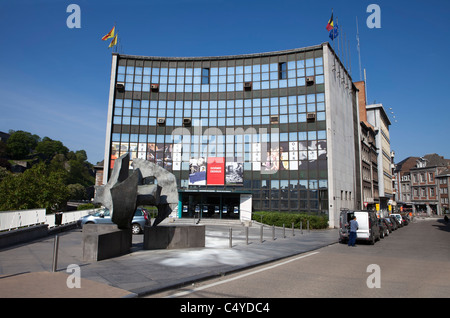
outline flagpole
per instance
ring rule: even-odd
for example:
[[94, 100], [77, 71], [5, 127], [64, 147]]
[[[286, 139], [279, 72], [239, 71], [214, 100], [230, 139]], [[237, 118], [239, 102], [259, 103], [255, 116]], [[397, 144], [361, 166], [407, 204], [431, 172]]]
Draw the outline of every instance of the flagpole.
[[[337, 42], [338, 50], [337, 55], [340, 56], [340, 43], [339, 38]], [[336, 25], [338, 29], [339, 27], [339, 25], [337, 17], [336, 19]]]
[[356, 15], [356, 20], [357, 36], [356, 35], [357, 41], [357, 48], [359, 61], [359, 65], [360, 81], [362, 81], [362, 74], [361, 61], [360, 44], [359, 34], [358, 23], [358, 19]]
[[[118, 43], [119, 40], [118, 35], [118, 31], [116, 27], [116, 22], [115, 20], [114, 24], [116, 32], [117, 40]], [[116, 54], [117, 52], [117, 48], [118, 44], [117, 42], [114, 48], [114, 45], [113, 48], [113, 52], [115, 51]]]
[[350, 76], [352, 76], [352, 72], [351, 59], [350, 42], [350, 40], [347, 40], [347, 46], [348, 54], [349, 62], [349, 66]]
[[[333, 52], [335, 48], [334, 45], [334, 40], [332, 37], [331, 41], [332, 39], [332, 44]], [[334, 19], [334, 8], [332, 8], [332, 13], [331, 18]], [[334, 25], [333, 28], [331, 31], [328, 32], [332, 32], [334, 28]]]

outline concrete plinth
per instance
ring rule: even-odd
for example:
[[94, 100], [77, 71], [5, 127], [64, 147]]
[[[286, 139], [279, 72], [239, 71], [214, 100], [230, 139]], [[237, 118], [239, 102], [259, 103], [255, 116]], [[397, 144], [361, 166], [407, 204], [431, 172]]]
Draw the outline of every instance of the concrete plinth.
[[144, 241], [143, 248], [147, 250], [156, 249], [177, 249], [188, 248], [205, 247], [205, 225], [159, 225], [155, 227], [151, 226], [144, 226]]
[[83, 227], [83, 261], [98, 261], [122, 255], [130, 252], [130, 250], [132, 243], [132, 234], [131, 229], [118, 229], [117, 224], [85, 224]]

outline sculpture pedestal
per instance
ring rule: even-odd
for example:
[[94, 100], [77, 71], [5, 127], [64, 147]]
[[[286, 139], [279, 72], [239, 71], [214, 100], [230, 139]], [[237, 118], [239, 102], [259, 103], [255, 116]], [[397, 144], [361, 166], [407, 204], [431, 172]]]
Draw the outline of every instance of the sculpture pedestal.
[[155, 227], [151, 226], [144, 226], [144, 241], [143, 248], [147, 250], [158, 249], [177, 249], [188, 248], [205, 247], [205, 225], [159, 225]]
[[98, 261], [118, 256], [129, 253], [132, 245], [132, 234], [131, 229], [118, 229], [117, 224], [85, 224], [83, 227], [83, 261]]

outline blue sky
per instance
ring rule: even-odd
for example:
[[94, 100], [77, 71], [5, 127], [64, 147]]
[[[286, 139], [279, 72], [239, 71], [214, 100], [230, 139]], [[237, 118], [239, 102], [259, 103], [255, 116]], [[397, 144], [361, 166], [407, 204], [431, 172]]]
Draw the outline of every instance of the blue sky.
[[[103, 160], [111, 62], [111, 51], [101, 39], [116, 22], [124, 54], [155, 56], [212, 56], [267, 52], [315, 45], [329, 40], [325, 27], [333, 9], [349, 45], [353, 81], [360, 80], [356, 36], [356, 18], [358, 16], [362, 66], [367, 73], [368, 103], [382, 103], [391, 117], [391, 147], [396, 153], [397, 162], [409, 156], [419, 156], [435, 152], [450, 159], [449, 97], [450, 83], [448, 24], [450, 13], [450, 2], [446, 0], [410, 1], [343, 0], [339, 1], [263, 0], [133, 0], [126, 1], [43, 0], [0, 0], [0, 37], [1, 41], [0, 66], [0, 131], [23, 130], [61, 141], [72, 150], [86, 149], [91, 164]], [[72, 3], [79, 5], [81, 12], [81, 28], [67, 28], [67, 6]], [[370, 14], [366, 10], [370, 3], [379, 4], [381, 15], [381, 28], [370, 29], [365, 23]]]

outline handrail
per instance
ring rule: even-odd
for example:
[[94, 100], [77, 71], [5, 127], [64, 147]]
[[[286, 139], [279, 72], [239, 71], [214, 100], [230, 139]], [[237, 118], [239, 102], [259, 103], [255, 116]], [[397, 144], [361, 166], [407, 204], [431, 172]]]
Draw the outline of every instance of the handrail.
[[[19, 228], [42, 224], [48, 224], [49, 228], [55, 227], [55, 214], [46, 214], [46, 209], [31, 209], [29, 210], [5, 211], [0, 211], [0, 231], [9, 231], [14, 230]], [[62, 224], [67, 224], [77, 222], [79, 218], [88, 214], [98, 211], [98, 209], [92, 209], [90, 210], [83, 210], [67, 212], [63, 212]]]

